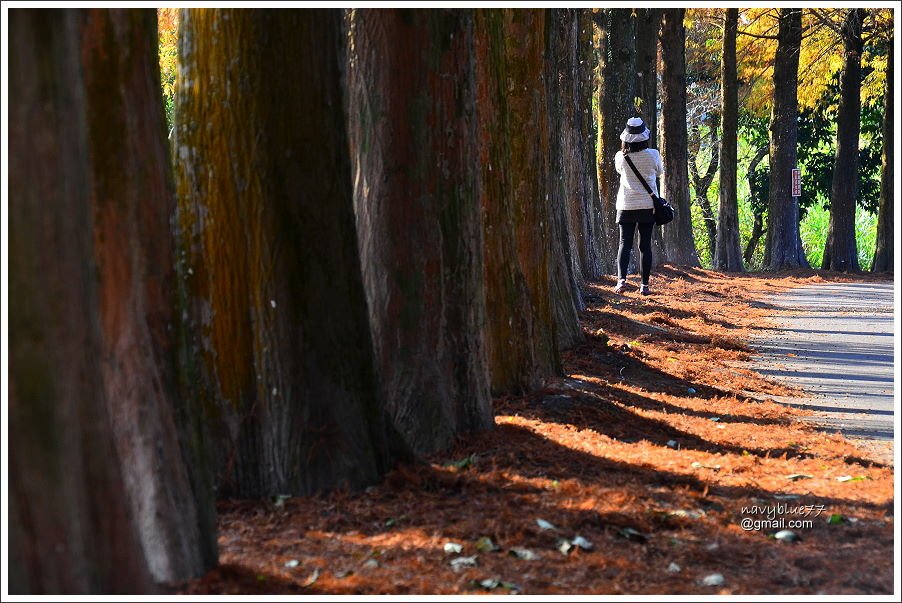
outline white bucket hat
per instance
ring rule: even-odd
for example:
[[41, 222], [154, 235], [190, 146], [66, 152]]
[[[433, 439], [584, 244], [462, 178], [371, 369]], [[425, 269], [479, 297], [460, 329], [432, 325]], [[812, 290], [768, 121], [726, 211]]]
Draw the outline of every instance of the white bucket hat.
[[623, 142], [632, 143], [645, 141], [649, 140], [650, 134], [642, 119], [638, 117], [634, 117], [627, 120], [627, 125], [619, 137]]

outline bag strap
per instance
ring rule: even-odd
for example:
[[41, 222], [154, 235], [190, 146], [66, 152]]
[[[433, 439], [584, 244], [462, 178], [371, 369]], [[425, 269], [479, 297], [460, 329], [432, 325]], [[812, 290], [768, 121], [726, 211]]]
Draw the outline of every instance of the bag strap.
[[645, 179], [640, 173], [629, 157], [629, 154], [624, 154], [623, 156], [625, 160], [629, 165], [636, 176], [640, 181], [650, 196], [654, 199], [655, 195]]

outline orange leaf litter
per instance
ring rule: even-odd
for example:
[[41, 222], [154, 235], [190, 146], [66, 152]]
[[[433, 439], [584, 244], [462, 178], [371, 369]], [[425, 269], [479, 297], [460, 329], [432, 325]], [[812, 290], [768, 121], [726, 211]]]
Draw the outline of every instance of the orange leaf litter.
[[[742, 366], [751, 357], [746, 339], [779, 311], [767, 305], [767, 295], [795, 285], [826, 280], [810, 270], [783, 275], [726, 275], [709, 271], [662, 268], [655, 276], [653, 296], [613, 295], [611, 278], [586, 287], [585, 343], [563, 354], [566, 376], [531, 394], [495, 399], [495, 429], [461, 437], [452, 449], [421, 464], [397, 467], [383, 482], [360, 493], [340, 492], [283, 501], [231, 501], [219, 503], [220, 566], [200, 579], [175, 586], [179, 593], [365, 594], [410, 593], [465, 594], [618, 594], [891, 593], [893, 584], [893, 472], [839, 436], [820, 432], [801, 420], [806, 412], [775, 403], [767, 396], [797, 393]], [[788, 543], [774, 538], [780, 524], [745, 531], [741, 523], [771, 519], [808, 522], [792, 530], [801, 540]], [[565, 555], [557, 546], [578, 536], [591, 542], [592, 551], [574, 547]], [[499, 550], [478, 550], [477, 541], [488, 536]], [[451, 560], [474, 556], [475, 566], [452, 567]], [[531, 550], [538, 558], [526, 560], [511, 553], [513, 548]], [[722, 584], [703, 584], [712, 573], [723, 576]], [[447, 542], [462, 545], [461, 553], [444, 551]], [[540, 528], [538, 518], [551, 523], [555, 529]], [[832, 281], [874, 277], [831, 277]]]

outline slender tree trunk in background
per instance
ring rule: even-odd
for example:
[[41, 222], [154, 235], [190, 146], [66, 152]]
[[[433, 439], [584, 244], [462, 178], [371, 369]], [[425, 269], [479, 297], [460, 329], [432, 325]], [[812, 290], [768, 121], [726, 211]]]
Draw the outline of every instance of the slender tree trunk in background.
[[635, 77], [636, 63], [635, 39], [636, 35], [636, 23], [631, 9], [600, 9], [594, 15], [596, 24], [600, 30], [600, 81], [598, 107], [598, 180], [602, 211], [600, 220], [604, 235], [602, 242], [604, 271], [609, 274], [616, 272], [616, 259], [619, 235], [616, 223], [616, 201], [620, 175], [615, 171], [614, 158], [622, 144], [619, 136], [629, 118], [633, 116], [636, 87]]
[[[477, 134], [481, 172], [480, 197], [483, 221], [486, 311], [486, 346], [492, 392], [496, 395], [527, 391], [541, 386], [545, 379], [557, 373], [556, 347], [546, 340], [552, 331], [547, 310], [540, 318], [525, 273], [531, 269], [534, 275], [537, 267], [522, 265], [518, 251], [521, 245], [518, 234], [529, 224], [519, 226], [527, 199], [512, 195], [513, 166], [511, 159], [511, 123], [516, 120], [511, 114], [508, 100], [517, 94], [523, 95], [524, 82], [515, 82], [508, 74], [506, 42], [511, 40], [505, 35], [508, 9], [480, 9], [475, 14], [475, 50]], [[520, 134], [532, 136], [538, 145], [540, 132], [532, 130]], [[539, 236], [539, 224], [533, 224], [533, 237]]]
[[[482, 231], [478, 182], [480, 152], [476, 135], [473, 11], [469, 10], [367, 10], [354, 10], [348, 15], [349, 45], [348, 100], [357, 225], [370, 320], [382, 390], [395, 424], [413, 451], [424, 455], [447, 447], [458, 432], [487, 428], [492, 424], [485, 344], [485, 304]], [[530, 295], [541, 295], [536, 282], [547, 274], [546, 239], [524, 240], [517, 225], [518, 246]], [[526, 137], [512, 137], [510, 151], [516, 166], [526, 166], [528, 146], [518, 142]], [[519, 209], [522, 223], [533, 230], [541, 219], [529, 213], [543, 207], [524, 202]], [[511, 173], [511, 185], [528, 200], [535, 190]], [[550, 334], [535, 357], [544, 359], [555, 354]], [[537, 319], [547, 323], [551, 308], [535, 307]], [[509, 98], [512, 113], [518, 109], [515, 98]]]
[[743, 254], [743, 257], [745, 264], [750, 264], [761, 237], [765, 233], [764, 222], [764, 213], [754, 213], [752, 233], [751, 231], [750, 236]]
[[597, 138], [594, 113], [592, 107], [594, 91], [593, 80], [595, 65], [595, 50], [593, 42], [593, 22], [591, 9], [574, 9], [577, 13], [575, 26], [577, 30], [578, 44], [574, 67], [576, 74], [572, 80], [574, 88], [573, 94], [577, 101], [576, 120], [581, 139], [582, 165], [581, 189], [575, 202], [584, 205], [581, 214], [586, 223], [584, 228], [587, 238], [580, 246], [580, 260], [584, 279], [592, 280], [597, 279], [604, 274], [603, 241], [606, 235], [602, 221], [602, 207], [599, 195], [596, 146]]
[[9, 518], [9, 591], [16, 594], [150, 593], [155, 590], [122, 480], [123, 467], [116, 451], [99, 357], [104, 349], [96, 265], [92, 242], [91, 172], [84, 89], [79, 61], [79, 27], [81, 14], [75, 10], [9, 10], [9, 78], [12, 94], [9, 100]]
[[688, 151], [685, 52], [685, 28], [683, 24], [685, 8], [663, 9], [661, 37], [663, 65], [662, 70], [663, 155], [665, 176], [663, 196], [673, 205], [676, 214], [673, 222], [663, 227], [665, 260], [670, 263], [689, 266], [698, 266], [699, 262], [695, 248], [691, 219], [688, 174]]
[[[754, 218], [753, 228], [748, 242], [744, 251], [743, 258], [746, 265], [750, 264], [761, 237], [765, 233], [764, 220], [764, 208], [759, 211], [755, 210], [756, 207], [766, 207], [767, 199], [762, 199], [759, 204], [754, 203], [754, 199], [750, 199], [753, 210]], [[769, 146], [761, 146], [750, 163], [746, 175], [748, 184], [749, 196], [754, 195], [755, 187], [755, 177], [758, 166], [763, 159], [768, 156]]]
[[536, 22], [535, 30], [543, 29], [545, 46], [539, 52], [538, 63], [546, 68], [543, 75], [547, 98], [545, 104], [547, 133], [539, 152], [547, 155], [544, 195], [549, 207], [551, 298], [555, 320], [555, 336], [557, 347], [564, 350], [582, 341], [582, 332], [578, 319], [578, 311], [584, 309], [581, 289], [582, 275], [579, 259], [579, 239], [575, 234], [586, 221], [581, 217], [583, 204], [576, 200], [582, 188], [583, 173], [595, 166], [582, 166], [581, 161], [585, 156], [582, 151], [589, 141], [582, 139], [576, 126], [577, 102], [573, 81], [578, 73], [576, 62], [578, 54], [578, 23], [575, 12], [562, 9], [549, 9], [536, 16], [544, 22], [544, 27]]
[[643, 119], [650, 131], [649, 148], [657, 148], [657, 123], [658, 119], [657, 106], [657, 74], [658, 42], [663, 9], [636, 9], [638, 22], [636, 29], [636, 96], [639, 100], [638, 115]]
[[774, 64], [774, 97], [770, 123], [770, 173], [767, 229], [766, 268], [773, 271], [808, 266], [800, 239], [798, 202], [791, 194], [791, 170], [797, 167], [798, 109], [798, 70], [802, 33], [802, 9], [780, 8], [779, 15], [778, 43]]
[[727, 8], [724, 12], [724, 27], [721, 74], [721, 127], [719, 193], [719, 205], [715, 252], [713, 256], [713, 265], [715, 269], [730, 272], [741, 272], [743, 268], [740, 239], [737, 192], [738, 140], [738, 91], [736, 53], [736, 43], [738, 16], [738, 8]]
[[830, 216], [827, 239], [823, 256], [822, 269], [842, 271], [859, 271], [855, 225], [858, 187], [859, 141], [861, 104], [860, 100], [861, 86], [860, 77], [861, 55], [863, 50], [862, 27], [866, 9], [853, 8], [848, 11], [842, 27], [844, 54], [844, 64], [840, 79], [840, 96], [837, 120], [836, 154], [834, 164], [830, 202]]
[[886, 83], [883, 112], [883, 143], [880, 188], [880, 198], [878, 216], [876, 249], [871, 268], [875, 272], [894, 272], [894, 232], [893, 228], [894, 194], [893, 174], [894, 164], [893, 78], [894, 74], [894, 54], [891, 38], [887, 48], [888, 55], [886, 73]]
[[689, 139], [688, 153], [689, 157], [688, 168], [693, 190], [695, 194], [695, 202], [701, 209], [706, 229], [708, 256], [713, 263], [716, 248], [717, 230], [717, 220], [708, 196], [708, 192], [719, 167], [719, 140], [720, 117], [717, 112], [712, 111], [709, 118], [710, 122], [705, 147], [709, 154], [708, 163], [703, 175], [698, 172], [697, 160], [702, 146], [701, 134], [695, 129]]
[[196, 359], [197, 399], [206, 406], [206, 421], [213, 435], [222, 496], [256, 497], [279, 494], [307, 494], [334, 487], [359, 487], [377, 480], [393, 459], [386, 415], [379, 397], [355, 232], [351, 180], [340, 73], [344, 50], [339, 10], [290, 10], [276, 11], [199, 9], [181, 12], [180, 83], [176, 104], [177, 184], [181, 246], [180, 267], [192, 328], [186, 358]]
[[[649, 147], [659, 149], [660, 138], [658, 134], [659, 120], [660, 116], [657, 110], [658, 98], [657, 90], [658, 84], [657, 71], [658, 63], [659, 37], [663, 10], [656, 8], [650, 9], [637, 9], [636, 52], [636, 69], [637, 95], [639, 107], [638, 115], [643, 119], [650, 131]], [[666, 255], [662, 228], [654, 228], [652, 243], [653, 267], [664, 263]], [[639, 253], [638, 249], [639, 237], [635, 236], [629, 272], [638, 272]], [[663, 181], [658, 180], [658, 191], [662, 190]]]
[[217, 563], [215, 513], [211, 491], [196, 480], [201, 506], [196, 503], [176, 428], [174, 412], [178, 399], [173, 332], [175, 294], [170, 223], [174, 202], [159, 74], [156, 10], [91, 10], [82, 13], [82, 50], [88, 135], [90, 148], [94, 229], [94, 249], [99, 277], [99, 307], [102, 347], [98, 360], [102, 369], [107, 403], [128, 494], [152, 575], [157, 582], [172, 582], [197, 576]]
[[[649, 148], [658, 148], [657, 74], [659, 38], [662, 10], [657, 8], [636, 10], [636, 80], [637, 115], [641, 117], [650, 131]], [[666, 255], [663, 238], [663, 229], [655, 228], [653, 233], [652, 244], [653, 267], [663, 263]], [[636, 235], [628, 273], [638, 273], [640, 269], [639, 264], [639, 237]], [[659, 178], [659, 191], [662, 184]]]

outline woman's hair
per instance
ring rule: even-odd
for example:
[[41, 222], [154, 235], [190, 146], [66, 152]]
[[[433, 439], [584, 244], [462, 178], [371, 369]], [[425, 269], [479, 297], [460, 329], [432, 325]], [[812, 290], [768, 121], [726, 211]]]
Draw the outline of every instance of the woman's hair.
[[625, 154], [632, 152], [640, 151], [649, 148], [649, 140], [631, 143], [625, 142], [622, 143], [622, 152]]

